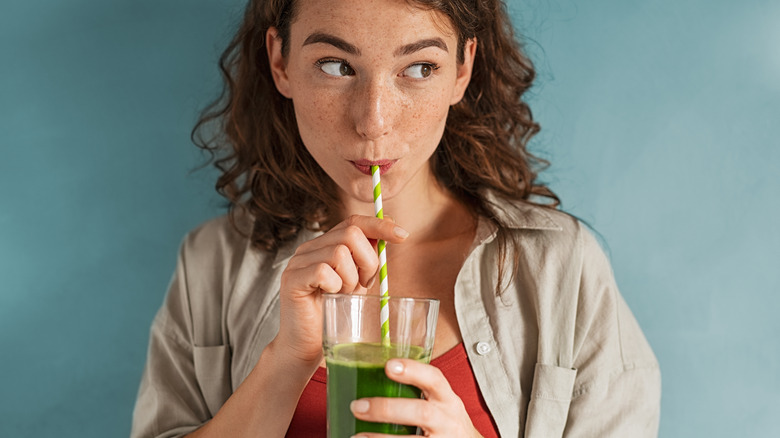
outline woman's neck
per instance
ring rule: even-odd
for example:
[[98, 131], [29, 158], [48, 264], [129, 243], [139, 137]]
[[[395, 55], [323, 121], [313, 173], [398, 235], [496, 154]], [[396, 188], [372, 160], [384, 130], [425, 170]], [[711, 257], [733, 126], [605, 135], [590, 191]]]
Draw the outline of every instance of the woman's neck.
[[[383, 199], [383, 209], [385, 218], [391, 218], [397, 224], [410, 233], [407, 244], [431, 242], [445, 240], [460, 234], [473, 231], [476, 223], [476, 219], [471, 211], [451, 193], [439, 184], [431, 173], [422, 184], [411, 184], [391, 199]], [[374, 215], [374, 207], [372, 203], [353, 201], [344, 203], [344, 218], [353, 214]]]

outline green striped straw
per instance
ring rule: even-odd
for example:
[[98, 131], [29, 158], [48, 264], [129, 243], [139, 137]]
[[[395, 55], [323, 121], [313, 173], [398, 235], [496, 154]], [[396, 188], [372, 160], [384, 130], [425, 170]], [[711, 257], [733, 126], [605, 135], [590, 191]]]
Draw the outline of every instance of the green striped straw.
[[[386, 249], [386, 242], [383, 240], [378, 240], [378, 253], [380, 265], [379, 280], [380, 278], [380, 293], [381, 297], [380, 304], [380, 312], [381, 328], [382, 344], [386, 346], [390, 346], [389, 327], [389, 318], [388, 297], [389, 299], [387, 272]], [[379, 166], [373, 165], [371, 168], [373, 187], [373, 194], [376, 218], [383, 219], [383, 211], [381, 193], [380, 175]]]

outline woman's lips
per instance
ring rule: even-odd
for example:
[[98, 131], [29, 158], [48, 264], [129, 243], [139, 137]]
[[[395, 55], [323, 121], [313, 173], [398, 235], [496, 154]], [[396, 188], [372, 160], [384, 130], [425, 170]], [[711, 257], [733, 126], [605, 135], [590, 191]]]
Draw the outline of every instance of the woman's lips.
[[379, 160], [373, 161], [371, 160], [361, 159], [350, 162], [361, 172], [367, 175], [371, 175], [371, 166], [379, 166], [380, 174], [381, 175], [385, 174], [393, 165], [397, 160]]

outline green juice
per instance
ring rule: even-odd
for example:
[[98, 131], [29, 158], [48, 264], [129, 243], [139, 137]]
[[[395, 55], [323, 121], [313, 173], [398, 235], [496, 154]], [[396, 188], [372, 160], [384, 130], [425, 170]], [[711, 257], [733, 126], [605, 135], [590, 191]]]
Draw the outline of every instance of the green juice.
[[383, 367], [389, 358], [408, 357], [427, 364], [430, 358], [425, 356], [422, 348], [416, 346], [406, 347], [408, 352], [399, 352], [399, 347], [392, 345], [388, 347], [379, 344], [365, 343], [337, 344], [327, 356], [327, 393], [328, 415], [328, 438], [347, 438], [359, 432], [375, 432], [400, 435], [415, 435], [417, 427], [382, 423], [374, 423], [357, 420], [348, 407], [353, 400], [366, 397], [394, 397], [421, 398], [421, 391], [415, 387], [398, 383], [388, 378]]

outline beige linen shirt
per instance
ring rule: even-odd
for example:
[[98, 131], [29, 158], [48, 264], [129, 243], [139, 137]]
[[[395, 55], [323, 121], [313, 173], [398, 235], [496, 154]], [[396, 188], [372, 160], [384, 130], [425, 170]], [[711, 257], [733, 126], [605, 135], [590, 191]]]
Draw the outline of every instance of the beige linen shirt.
[[[504, 292], [497, 297], [497, 231], [485, 220], [480, 221], [473, 246], [458, 276], [454, 291], [459, 326], [478, 385], [502, 437], [618, 437], [637, 438], [657, 436], [660, 407], [660, 374], [656, 358], [616, 286], [608, 260], [591, 234], [580, 223], [563, 213], [524, 204], [496, 203], [495, 214], [503, 220], [518, 239], [519, 270], [515, 276], [507, 275]], [[147, 362], [134, 413], [131, 437], [177, 437], [190, 432], [209, 420], [249, 374], [266, 345], [275, 337], [279, 326], [279, 292], [281, 274], [297, 246], [319, 234], [303, 231], [295, 241], [272, 254], [252, 248], [232, 227], [225, 216], [206, 223], [188, 234], [181, 247], [176, 270], [165, 301], [152, 324]]]

